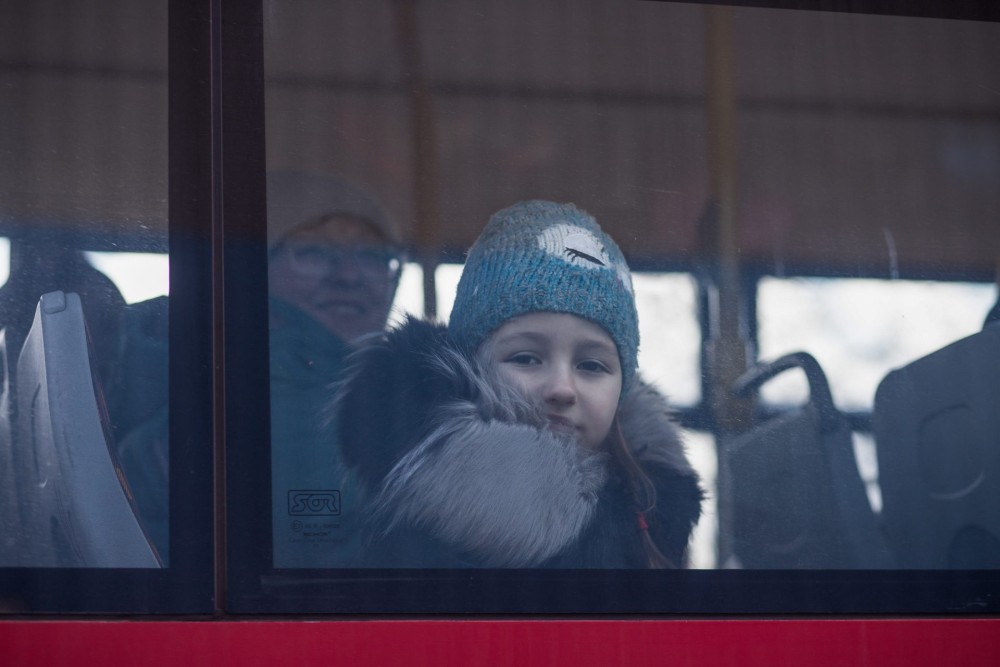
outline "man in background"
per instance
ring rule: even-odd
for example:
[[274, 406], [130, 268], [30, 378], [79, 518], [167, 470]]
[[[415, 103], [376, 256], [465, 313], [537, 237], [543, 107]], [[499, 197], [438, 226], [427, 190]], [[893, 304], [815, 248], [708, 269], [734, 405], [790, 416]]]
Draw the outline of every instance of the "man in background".
[[346, 356], [365, 337], [384, 330], [402, 266], [398, 232], [386, 213], [367, 193], [336, 177], [324, 174], [288, 171], [268, 174], [269, 327], [272, 442], [272, 495], [274, 567], [350, 567], [360, 548], [356, 509], [360, 504], [359, 490], [342, 464], [329, 405], [342, 374]]

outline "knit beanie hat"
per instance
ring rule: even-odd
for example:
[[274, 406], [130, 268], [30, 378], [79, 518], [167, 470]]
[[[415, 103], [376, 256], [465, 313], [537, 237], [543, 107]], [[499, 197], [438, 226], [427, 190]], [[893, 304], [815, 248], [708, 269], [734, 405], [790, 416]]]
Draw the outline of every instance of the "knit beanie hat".
[[322, 173], [288, 170], [267, 173], [268, 243], [268, 249], [273, 250], [288, 234], [301, 225], [317, 223], [323, 219], [336, 215], [356, 217], [366, 221], [375, 227], [389, 244], [399, 243], [399, 233], [393, 222], [377, 202], [364, 191], [339, 177]]
[[623, 389], [629, 386], [637, 367], [638, 323], [630, 272], [622, 253], [613, 240], [603, 232], [593, 217], [571, 204], [561, 204], [545, 201], [525, 201], [495, 213], [469, 252], [459, 284], [449, 324], [449, 336], [462, 349], [472, 353], [494, 331], [510, 318], [534, 312], [566, 313], [581, 317], [602, 326], [616, 344], [622, 368]]

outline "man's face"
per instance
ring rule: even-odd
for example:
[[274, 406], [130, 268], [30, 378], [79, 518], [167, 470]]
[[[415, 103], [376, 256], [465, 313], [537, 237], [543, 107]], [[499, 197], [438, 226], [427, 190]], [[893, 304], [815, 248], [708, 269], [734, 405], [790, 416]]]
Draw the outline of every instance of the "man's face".
[[348, 342], [384, 327], [392, 301], [400, 260], [375, 227], [360, 218], [340, 216], [333, 216], [316, 225], [299, 227], [289, 234], [273, 252], [269, 267], [269, 287], [271, 295], [292, 303], [340, 338]]

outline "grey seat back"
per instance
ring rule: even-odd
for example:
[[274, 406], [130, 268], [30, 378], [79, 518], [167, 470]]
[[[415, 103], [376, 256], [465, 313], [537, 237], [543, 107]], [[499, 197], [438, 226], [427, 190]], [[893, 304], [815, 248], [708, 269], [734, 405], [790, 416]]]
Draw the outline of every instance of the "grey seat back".
[[17, 517], [5, 517], [3, 529], [13, 538], [4, 554], [6, 566], [133, 568], [160, 568], [160, 559], [144, 533], [109, 439], [106, 417], [102, 419], [100, 390], [92, 373], [90, 352], [80, 299], [73, 293], [54, 292], [43, 295], [37, 306], [35, 318], [20, 355], [16, 379], [17, 421], [13, 440], [11, 477], [18, 506]]
[[901, 567], [927, 569], [956, 568], [1000, 568], [1000, 323], [992, 323], [978, 333], [961, 340], [886, 375], [876, 392], [874, 418], [886, 534], [899, 556]]
[[721, 452], [720, 485], [725, 489], [725, 501], [719, 510], [730, 539], [730, 552], [722, 558], [746, 568], [868, 569], [893, 567], [893, 562], [869, 503], [855, 461], [849, 424], [834, 406], [825, 376], [813, 356], [799, 352], [752, 369], [737, 382], [736, 393], [747, 394], [777, 375], [792, 368], [805, 371], [810, 387], [810, 401], [805, 405], [760, 424], [726, 444]]

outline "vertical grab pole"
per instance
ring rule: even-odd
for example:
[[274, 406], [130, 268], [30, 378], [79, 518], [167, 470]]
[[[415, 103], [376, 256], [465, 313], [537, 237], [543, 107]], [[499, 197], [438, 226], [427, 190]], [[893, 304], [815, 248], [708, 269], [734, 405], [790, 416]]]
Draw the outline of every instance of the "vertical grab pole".
[[714, 213], [708, 223], [715, 225], [708, 236], [715, 241], [705, 250], [712, 254], [715, 299], [711, 300], [709, 316], [711, 334], [705, 350], [710, 391], [709, 397], [712, 420], [717, 438], [716, 449], [720, 464], [717, 493], [719, 521], [718, 547], [721, 566], [731, 550], [732, 519], [729, 507], [728, 481], [723, 459], [727, 442], [750, 423], [752, 404], [750, 400], [732, 397], [728, 389], [747, 368], [747, 345], [742, 319], [740, 252], [736, 214], [738, 161], [731, 7], [706, 6], [706, 40], [708, 139], [711, 202]]
[[412, 117], [413, 156], [416, 217], [416, 231], [414, 239], [423, 274], [424, 316], [435, 319], [437, 312], [435, 270], [437, 263], [437, 250], [439, 242], [439, 223], [440, 219], [438, 195], [437, 149], [432, 96], [423, 70], [417, 21], [416, 0], [398, 0], [396, 6], [397, 33], [401, 52], [404, 83], [409, 92]]

